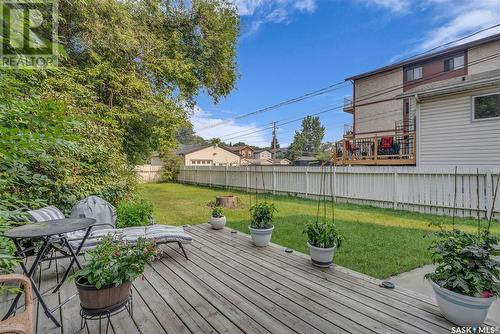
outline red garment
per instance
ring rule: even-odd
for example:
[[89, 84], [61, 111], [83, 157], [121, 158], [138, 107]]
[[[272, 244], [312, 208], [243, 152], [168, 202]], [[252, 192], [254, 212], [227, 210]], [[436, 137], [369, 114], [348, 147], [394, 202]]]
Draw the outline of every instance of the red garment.
[[383, 137], [381, 137], [381, 148], [384, 149], [388, 149], [392, 148], [393, 144], [393, 137], [387, 136]]

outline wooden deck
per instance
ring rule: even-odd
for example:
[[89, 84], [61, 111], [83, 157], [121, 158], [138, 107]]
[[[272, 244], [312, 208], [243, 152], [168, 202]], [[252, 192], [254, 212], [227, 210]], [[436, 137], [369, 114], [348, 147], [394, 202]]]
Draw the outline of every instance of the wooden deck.
[[[230, 230], [212, 231], [206, 224], [186, 228], [196, 238], [192, 245], [187, 246], [189, 261], [185, 259], [175, 245], [165, 247], [165, 256], [146, 269], [144, 278], [135, 280], [133, 287], [133, 320], [126, 311], [112, 318], [110, 333], [270, 333], [449, 333], [452, 325], [441, 317], [436, 306], [426, 298], [402, 289], [389, 290], [379, 287], [376, 280], [340, 267], [335, 267], [323, 270], [312, 267], [307, 256], [298, 253], [286, 254], [283, 248], [273, 245], [266, 248], [253, 247], [248, 236], [240, 233], [232, 234]], [[43, 313], [39, 312], [35, 326], [37, 333], [81, 333], [78, 297], [74, 298], [53, 314], [62, 322], [62, 328], [55, 328]], [[43, 271], [41, 285], [43, 291], [55, 285], [63, 270], [63, 265], [59, 262], [56, 269]], [[75, 294], [74, 282], [65, 283], [59, 293], [48, 295], [47, 300], [52, 306]], [[91, 333], [97, 333], [96, 323], [91, 323]]]

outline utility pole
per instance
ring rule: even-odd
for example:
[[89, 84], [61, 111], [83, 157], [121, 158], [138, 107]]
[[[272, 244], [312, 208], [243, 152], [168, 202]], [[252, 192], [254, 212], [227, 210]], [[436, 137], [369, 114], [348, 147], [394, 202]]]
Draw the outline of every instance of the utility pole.
[[273, 160], [274, 158], [275, 160], [276, 148], [277, 150], [276, 144], [277, 146], [276, 129], [276, 122], [273, 122], [273, 133], [272, 146], [271, 151]]

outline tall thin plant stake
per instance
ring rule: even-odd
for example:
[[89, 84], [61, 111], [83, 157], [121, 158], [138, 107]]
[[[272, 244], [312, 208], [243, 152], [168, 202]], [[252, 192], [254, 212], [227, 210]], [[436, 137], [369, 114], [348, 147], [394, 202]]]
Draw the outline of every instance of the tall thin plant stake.
[[497, 179], [497, 181], [494, 194], [491, 208], [489, 217], [488, 218], [488, 230], [490, 229], [491, 223], [493, 217], [495, 206], [496, 200], [500, 182], [500, 170]]
[[454, 199], [453, 203], [452, 220], [452, 225], [454, 231], [455, 229], [455, 224], [456, 206], [457, 188], [457, 166], [455, 166], [454, 179]]
[[479, 168], [477, 168], [476, 180], [477, 186], [477, 216], [478, 232], [478, 236], [480, 233], [480, 202], [479, 179]]

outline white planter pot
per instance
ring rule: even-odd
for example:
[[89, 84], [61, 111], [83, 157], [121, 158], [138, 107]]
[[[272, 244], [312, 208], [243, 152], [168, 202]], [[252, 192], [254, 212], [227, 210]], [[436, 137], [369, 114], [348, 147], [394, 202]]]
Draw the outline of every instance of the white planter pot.
[[273, 225], [271, 228], [263, 229], [257, 229], [253, 228], [250, 226], [248, 226], [254, 245], [258, 247], [264, 247], [268, 245], [271, 239], [272, 234], [274, 227]]
[[336, 246], [329, 248], [321, 248], [313, 246], [308, 242], [307, 244], [309, 247], [311, 260], [313, 265], [320, 267], [330, 267], [333, 261], [333, 256], [335, 252], [337, 247]]
[[211, 225], [212, 229], [217, 229], [215, 230], [223, 229], [226, 223], [226, 217], [224, 216], [220, 217], [211, 217], [209, 224]]
[[488, 313], [491, 304], [496, 300], [496, 296], [488, 298], [465, 296], [441, 287], [433, 281], [431, 281], [432, 286], [435, 293], [437, 303], [443, 316], [451, 322], [457, 325], [467, 327], [478, 327], [482, 325]]

